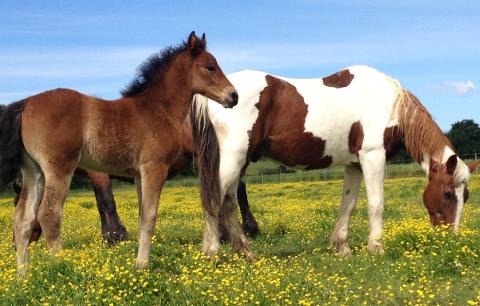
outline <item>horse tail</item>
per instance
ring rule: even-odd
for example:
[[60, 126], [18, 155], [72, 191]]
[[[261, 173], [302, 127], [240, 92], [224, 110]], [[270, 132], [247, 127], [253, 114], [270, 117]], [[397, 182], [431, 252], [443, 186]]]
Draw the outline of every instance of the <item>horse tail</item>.
[[17, 178], [22, 160], [21, 154], [23, 147], [23, 143], [21, 137], [21, 115], [23, 111], [25, 102], [24, 100], [4, 106], [2, 106], [0, 110], [0, 189]]
[[216, 133], [208, 113], [208, 98], [196, 94], [193, 99], [192, 106], [190, 110], [190, 123], [192, 131], [193, 145], [193, 151], [197, 164], [200, 182], [200, 189], [202, 204], [205, 210], [213, 217], [217, 217], [221, 203], [221, 191], [219, 174], [220, 158], [220, 152], [218, 140]]

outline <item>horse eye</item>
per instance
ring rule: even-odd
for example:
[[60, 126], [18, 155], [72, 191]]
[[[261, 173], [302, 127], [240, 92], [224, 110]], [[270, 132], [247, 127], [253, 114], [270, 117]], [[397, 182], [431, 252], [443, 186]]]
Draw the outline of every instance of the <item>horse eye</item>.
[[443, 195], [444, 199], [450, 200], [454, 198], [454, 193], [452, 192], [444, 192]]
[[209, 64], [210, 65], [206, 65], [206, 69], [211, 72], [215, 71], [215, 67], [213, 65]]

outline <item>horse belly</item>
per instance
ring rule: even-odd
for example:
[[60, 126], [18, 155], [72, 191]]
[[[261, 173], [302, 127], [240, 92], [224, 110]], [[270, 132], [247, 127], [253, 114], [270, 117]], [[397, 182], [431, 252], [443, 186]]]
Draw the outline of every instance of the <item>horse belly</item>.
[[124, 175], [131, 176], [136, 174], [133, 150], [129, 149], [123, 141], [113, 135], [104, 139], [98, 137], [98, 134], [97, 137], [88, 137], [85, 141], [81, 151], [80, 165], [86, 168], [102, 172], [120, 175]]
[[317, 169], [329, 167], [332, 163], [332, 157], [328, 155], [325, 155], [325, 142], [322, 138], [314, 137], [311, 133], [297, 132], [293, 132], [271, 137], [268, 139], [269, 144], [267, 154], [267, 156], [276, 160], [287, 166], [291, 167], [307, 169]]
[[268, 156], [290, 167], [306, 169], [321, 169], [341, 165], [347, 165], [353, 162], [358, 162], [358, 157], [349, 151], [348, 146], [348, 134], [345, 136], [341, 135], [329, 135], [329, 137], [321, 137], [315, 136], [310, 132], [303, 132], [298, 132], [286, 133], [280, 136], [270, 137], [269, 142]]

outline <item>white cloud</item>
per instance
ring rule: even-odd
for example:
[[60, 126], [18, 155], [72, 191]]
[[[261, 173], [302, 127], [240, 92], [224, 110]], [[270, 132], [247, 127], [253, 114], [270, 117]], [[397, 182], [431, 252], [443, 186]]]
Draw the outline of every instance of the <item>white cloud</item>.
[[452, 92], [458, 95], [464, 96], [472, 92], [476, 91], [476, 87], [473, 81], [469, 80], [465, 81], [446, 81], [441, 85], [436, 87], [440, 90], [444, 92]]

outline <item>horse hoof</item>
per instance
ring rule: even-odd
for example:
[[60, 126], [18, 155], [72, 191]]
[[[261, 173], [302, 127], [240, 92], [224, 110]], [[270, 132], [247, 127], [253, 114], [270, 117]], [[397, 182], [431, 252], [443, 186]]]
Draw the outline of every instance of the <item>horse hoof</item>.
[[352, 252], [348, 245], [347, 244], [343, 244], [343, 245], [335, 247], [334, 245], [335, 254], [338, 256], [343, 257], [348, 257], [352, 256]]
[[257, 261], [258, 259], [252, 252], [248, 251], [248, 252], [243, 253], [243, 256], [248, 260], [246, 261], [252, 262], [252, 263]]
[[17, 268], [17, 276], [22, 279], [26, 277], [27, 271], [28, 270], [25, 266], [21, 265], [23, 266]]
[[114, 231], [110, 231], [103, 233], [103, 237], [107, 244], [107, 245], [112, 246], [118, 243], [119, 242], [128, 240], [128, 233], [125, 228]]
[[253, 238], [257, 236], [259, 232], [258, 224], [256, 222], [252, 222], [248, 221], [250, 222], [244, 222], [243, 225], [243, 230], [245, 234], [246, 235]]
[[218, 249], [207, 249], [202, 251], [204, 255], [211, 258], [212, 259], [214, 259], [218, 253]]
[[369, 244], [368, 247], [368, 251], [372, 254], [380, 255], [384, 253], [384, 250], [382, 244], [376, 243], [374, 244]]
[[148, 269], [149, 265], [149, 264], [148, 260], [141, 260], [137, 259], [135, 264], [135, 268], [139, 270], [144, 270]]

